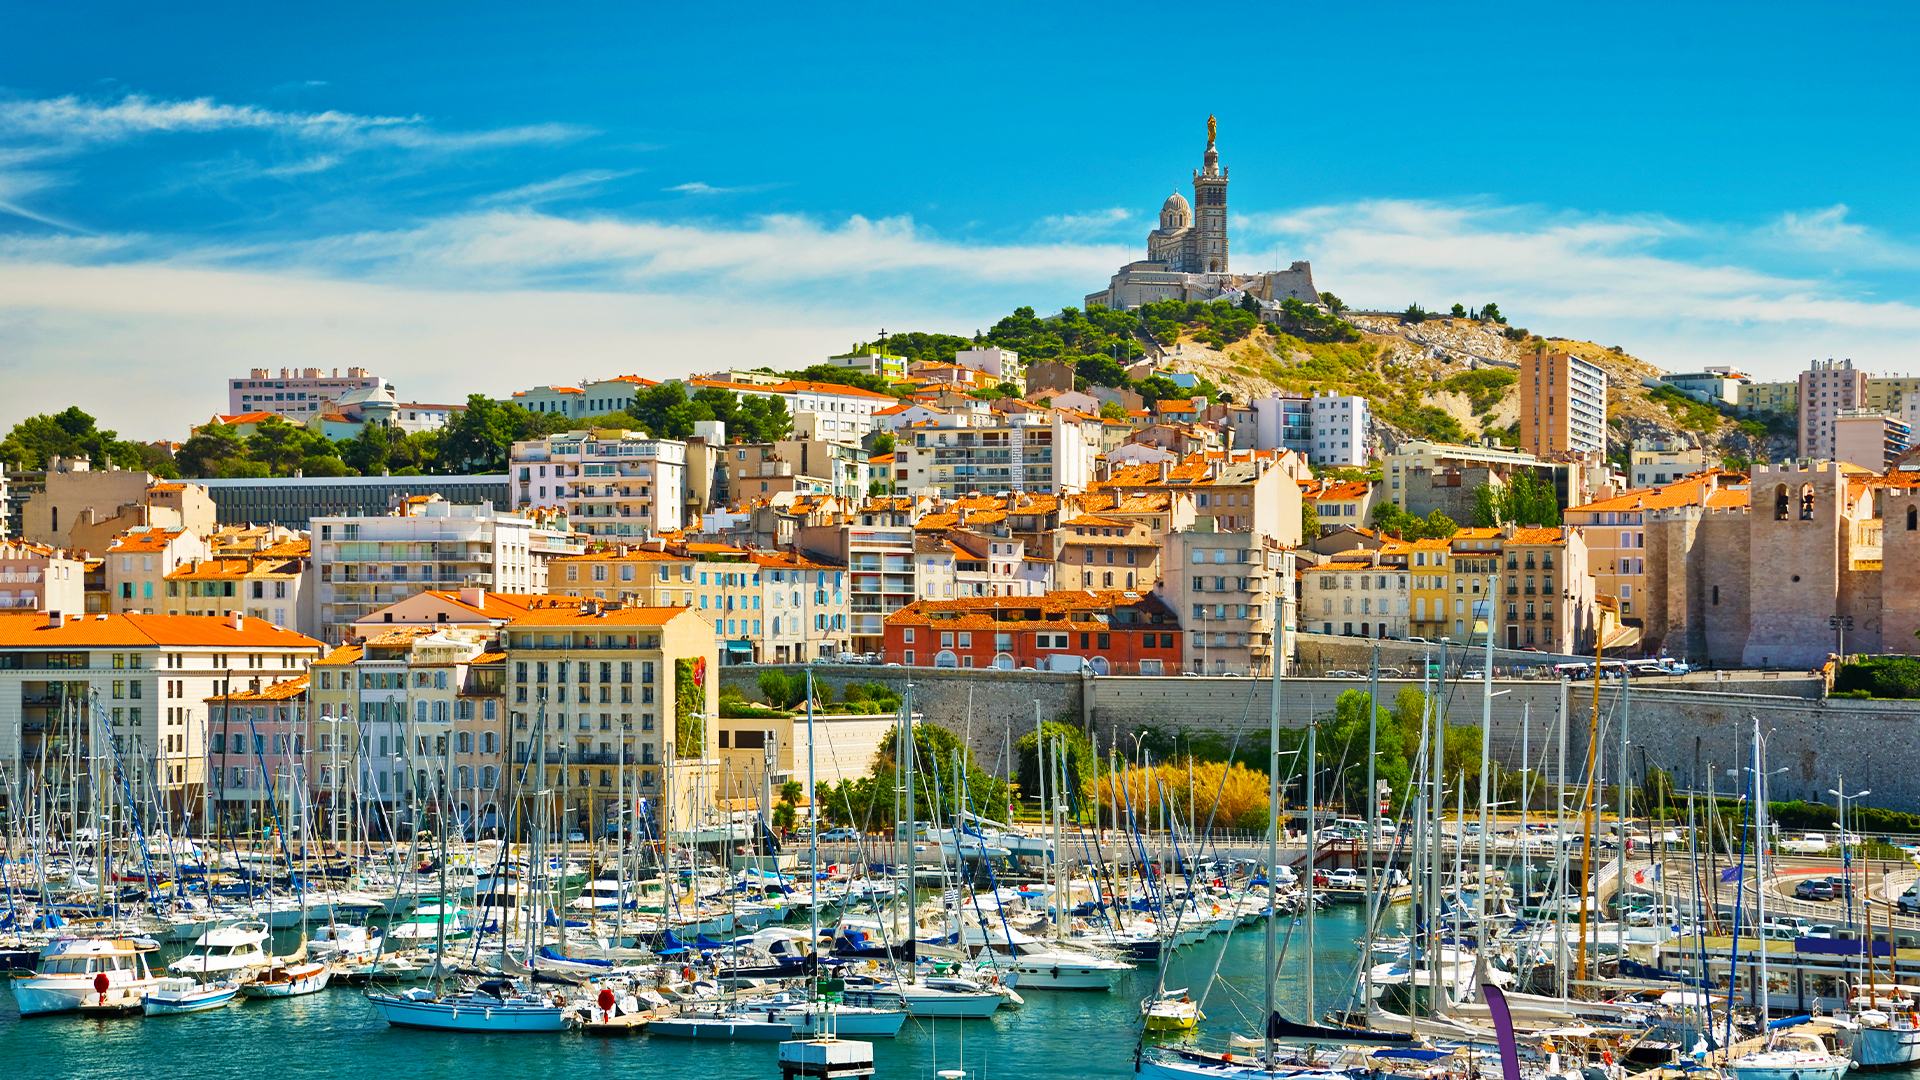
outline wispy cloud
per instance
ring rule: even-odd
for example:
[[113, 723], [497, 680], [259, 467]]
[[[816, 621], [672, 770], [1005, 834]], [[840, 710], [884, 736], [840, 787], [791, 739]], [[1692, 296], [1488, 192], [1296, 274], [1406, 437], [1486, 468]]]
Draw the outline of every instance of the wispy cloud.
[[275, 92], [284, 92], [309, 90], [323, 88], [331, 84], [326, 80], [297, 80], [281, 83], [271, 88]]
[[1041, 220], [1036, 229], [1042, 235], [1074, 240], [1109, 236], [1119, 226], [1128, 222], [1135, 215], [1125, 208], [1114, 207], [1087, 213], [1049, 216]]
[[699, 196], [756, 193], [772, 190], [783, 185], [775, 183], [766, 183], [723, 187], [710, 185], [701, 181], [694, 181], [661, 189], [666, 192]]
[[531, 183], [507, 190], [482, 196], [478, 201], [484, 204], [533, 204], [586, 194], [589, 190], [607, 182], [637, 174], [640, 170], [626, 170], [618, 171], [597, 169], [575, 171], [552, 179]]
[[189, 133], [241, 129], [276, 130], [335, 136], [352, 131], [424, 124], [422, 117], [365, 116], [329, 110], [317, 113], [300, 113], [266, 109], [255, 106], [222, 104], [210, 98], [161, 102], [135, 93], [116, 102], [92, 101], [73, 96], [0, 102], [0, 135], [26, 136], [75, 141], [108, 141], [155, 133]]

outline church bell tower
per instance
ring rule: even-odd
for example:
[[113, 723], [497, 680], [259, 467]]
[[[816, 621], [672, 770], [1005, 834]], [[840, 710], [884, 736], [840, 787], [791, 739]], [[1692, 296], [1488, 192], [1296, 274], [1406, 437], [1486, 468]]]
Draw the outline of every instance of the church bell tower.
[[1216, 145], [1217, 119], [1210, 115], [1208, 119], [1208, 135], [1203, 169], [1194, 172], [1193, 228], [1194, 246], [1188, 268], [1191, 272], [1212, 273], [1226, 273], [1229, 269], [1229, 251], [1227, 229], [1227, 195], [1228, 171], [1219, 167]]

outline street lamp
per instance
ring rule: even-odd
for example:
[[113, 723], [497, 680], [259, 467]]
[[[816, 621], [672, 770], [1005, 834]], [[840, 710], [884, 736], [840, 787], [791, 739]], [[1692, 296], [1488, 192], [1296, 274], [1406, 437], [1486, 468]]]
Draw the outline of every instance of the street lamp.
[[1829, 789], [1829, 793], [1835, 795], [1838, 800], [1839, 841], [1841, 849], [1843, 882], [1846, 890], [1847, 914], [1848, 921], [1852, 923], [1851, 851], [1847, 824], [1846, 807], [1848, 799], [1856, 800], [1871, 794], [1871, 790], [1861, 790], [1849, 795], [1844, 792], [1844, 776], [1839, 776], [1839, 789]]

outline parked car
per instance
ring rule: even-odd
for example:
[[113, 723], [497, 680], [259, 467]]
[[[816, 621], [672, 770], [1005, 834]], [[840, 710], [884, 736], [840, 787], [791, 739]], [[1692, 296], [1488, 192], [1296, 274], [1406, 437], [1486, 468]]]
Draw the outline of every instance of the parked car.
[[1830, 901], [1834, 899], [1833, 885], [1824, 879], [1816, 878], [1811, 878], [1801, 881], [1796, 887], [1794, 893], [1795, 899], [1814, 901]]
[[856, 842], [862, 839], [862, 833], [855, 829], [843, 827], [830, 830], [820, 835], [818, 839], [823, 842]]
[[1920, 881], [1912, 885], [1900, 896], [1895, 900], [1895, 906], [1900, 913], [1905, 914], [1920, 912]]
[[1853, 885], [1842, 875], [1831, 875], [1824, 879], [1830, 887], [1835, 898], [1847, 898], [1853, 896]]

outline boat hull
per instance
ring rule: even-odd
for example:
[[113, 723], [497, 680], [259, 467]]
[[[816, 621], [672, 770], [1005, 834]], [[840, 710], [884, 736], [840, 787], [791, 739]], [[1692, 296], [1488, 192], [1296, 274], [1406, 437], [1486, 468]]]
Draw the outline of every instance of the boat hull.
[[235, 1000], [238, 990], [236, 986], [204, 987], [189, 991], [160, 991], [148, 994], [142, 1001], [143, 1012], [148, 1016], [176, 1015], [224, 1008]]
[[794, 1029], [787, 1023], [713, 1018], [676, 1018], [653, 1020], [648, 1029], [650, 1035], [678, 1038], [724, 1040], [782, 1041], [793, 1038]]
[[1853, 1056], [1855, 1067], [1863, 1069], [1905, 1067], [1920, 1062], [1920, 1028], [1864, 1027], [1858, 1028]]
[[497, 1033], [524, 1033], [557, 1032], [565, 1029], [564, 1012], [557, 1006], [508, 1005], [490, 1007], [470, 1004], [455, 1005], [374, 995], [368, 995], [369, 1004], [392, 1026], [434, 1030]]

